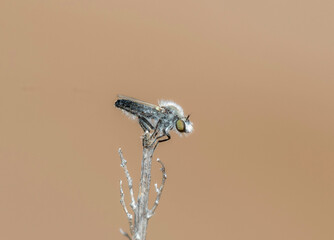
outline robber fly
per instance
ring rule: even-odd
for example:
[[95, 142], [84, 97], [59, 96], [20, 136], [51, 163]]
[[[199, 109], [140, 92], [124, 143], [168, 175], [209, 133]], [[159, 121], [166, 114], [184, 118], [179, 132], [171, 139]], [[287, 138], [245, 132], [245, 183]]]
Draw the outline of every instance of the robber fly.
[[126, 96], [118, 95], [118, 100], [115, 102], [115, 106], [134, 119], [138, 119], [140, 125], [145, 132], [153, 132], [151, 136], [160, 142], [168, 141], [171, 137], [169, 133], [172, 130], [176, 130], [176, 132], [181, 134], [186, 133], [191, 133], [193, 130], [193, 126], [189, 119], [189, 115], [185, 117], [182, 107], [175, 103], [171, 101], [164, 101], [166, 100], [159, 101], [159, 105], [152, 104]]

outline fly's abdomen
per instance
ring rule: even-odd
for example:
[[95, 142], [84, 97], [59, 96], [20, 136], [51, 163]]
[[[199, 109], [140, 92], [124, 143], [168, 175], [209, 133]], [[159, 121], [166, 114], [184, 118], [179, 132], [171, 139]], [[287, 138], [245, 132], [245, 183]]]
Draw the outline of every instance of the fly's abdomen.
[[129, 100], [124, 99], [120, 99], [115, 102], [115, 106], [129, 113], [138, 117], [142, 117], [151, 119], [155, 119], [159, 117], [161, 113], [156, 109], [146, 105], [142, 104]]

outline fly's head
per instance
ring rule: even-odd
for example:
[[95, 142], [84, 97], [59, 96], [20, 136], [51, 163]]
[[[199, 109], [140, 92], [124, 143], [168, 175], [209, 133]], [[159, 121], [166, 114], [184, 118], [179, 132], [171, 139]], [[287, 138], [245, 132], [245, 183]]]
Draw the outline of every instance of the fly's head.
[[190, 115], [189, 115], [186, 117], [180, 118], [176, 121], [175, 126], [178, 132], [181, 133], [191, 133], [193, 130], [193, 125], [191, 121], [189, 119]]
[[186, 118], [183, 111], [183, 110], [181, 106], [171, 101], [165, 101], [163, 100], [159, 102], [160, 107], [164, 109], [172, 114], [174, 119], [176, 119], [174, 125], [175, 123], [175, 127], [178, 133], [182, 134], [185, 133], [191, 133], [193, 130], [193, 125], [191, 121], [189, 119], [189, 114]]

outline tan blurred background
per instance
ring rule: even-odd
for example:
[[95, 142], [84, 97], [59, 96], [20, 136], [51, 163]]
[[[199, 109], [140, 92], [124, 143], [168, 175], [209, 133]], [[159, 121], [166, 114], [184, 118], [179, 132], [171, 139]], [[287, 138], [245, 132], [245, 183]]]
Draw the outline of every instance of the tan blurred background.
[[[119, 227], [128, 230], [127, 220], [119, 202], [119, 179], [125, 179], [117, 153], [117, 148], [122, 147], [137, 188], [140, 172], [141, 146], [139, 125], [126, 117], [112, 105], [119, 93], [154, 103], [159, 99], [171, 99], [182, 105], [194, 123], [195, 131], [190, 137], [180, 138], [174, 133], [170, 142], [160, 145], [155, 153], [166, 165], [168, 178], [163, 195], [155, 216], [149, 222], [148, 239], [160, 239], [297, 240], [334, 240], [334, 95], [334, 22], [332, 1], [128, 1], [96, 0], [68, 1], [64, 0], [42, 1], [35, 0], [17, 1], [2, 0], [0, 4], [0, 240], [31, 239], [35, 240], [54, 239], [126, 239], [119, 234]], [[154, 162], [152, 182], [160, 182], [159, 166]]]

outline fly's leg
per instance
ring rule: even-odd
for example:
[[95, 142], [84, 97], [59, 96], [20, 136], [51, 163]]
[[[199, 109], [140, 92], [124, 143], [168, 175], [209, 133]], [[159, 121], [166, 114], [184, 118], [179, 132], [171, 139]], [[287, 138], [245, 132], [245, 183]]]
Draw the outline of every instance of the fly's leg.
[[[164, 142], [170, 140], [171, 138], [170, 134], [165, 130], [167, 129], [162, 129], [162, 133], [161, 135], [157, 137], [157, 135], [161, 130], [161, 128], [162, 122], [160, 118], [156, 125], [154, 130], [150, 137], [151, 140], [155, 140], [149, 145], [152, 146], [154, 145], [154, 150], [160, 142]], [[168, 138], [162, 139], [162, 138], [166, 136]]]
[[148, 131], [148, 130], [145, 124], [139, 119], [139, 123], [144, 132]]
[[[144, 131], [143, 140], [142, 145], [143, 143], [143, 147], [148, 146], [152, 146], [155, 142], [155, 140], [154, 140], [158, 132], [159, 126], [161, 125], [161, 121], [159, 120], [156, 125], [155, 128], [146, 118], [142, 117], [138, 117], [139, 123], [142, 128]], [[153, 133], [152, 131], [153, 129]], [[153, 144], [152, 142], [153, 140]]]
[[151, 131], [153, 128], [154, 128], [152, 124], [145, 118], [142, 118], [141, 116], [142, 121], [144, 121], [149, 127]]
[[[171, 138], [170, 134], [164, 131], [163, 130], [164, 134], [160, 136], [155, 140], [157, 140], [159, 141], [157, 142], [159, 143], [167, 141], [171, 139]], [[159, 140], [158, 140], [158, 139], [159, 139], [163, 137], [166, 136], [167, 138]]]
[[[155, 150], [159, 143], [167, 141], [171, 139], [171, 137], [169, 133], [168, 133], [164, 130], [163, 129], [163, 134], [161, 136], [157, 137], [153, 143], [154, 145], [155, 143], [154, 150]], [[166, 136], [167, 138], [164, 139], [160, 139]]]
[[152, 138], [150, 139], [156, 138], [157, 135], [159, 130], [160, 130], [160, 126], [162, 122], [161, 119], [159, 119], [152, 134], [150, 138]]
[[140, 126], [141, 126], [145, 133], [147, 131], [149, 132], [154, 128], [150, 122], [145, 118], [141, 117], [138, 118], [139, 122]]

